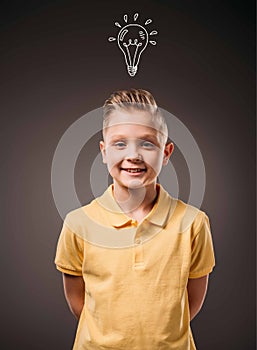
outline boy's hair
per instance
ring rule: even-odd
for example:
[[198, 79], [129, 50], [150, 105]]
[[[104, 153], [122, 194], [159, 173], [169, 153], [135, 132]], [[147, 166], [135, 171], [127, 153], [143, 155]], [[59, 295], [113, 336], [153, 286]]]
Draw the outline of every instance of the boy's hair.
[[117, 91], [112, 93], [110, 97], [105, 101], [103, 109], [103, 132], [109, 125], [110, 115], [115, 111], [122, 109], [129, 110], [140, 110], [149, 112], [152, 117], [153, 122], [157, 123], [158, 129], [164, 139], [164, 143], [166, 143], [168, 135], [168, 130], [166, 122], [160, 111], [154, 98], [152, 94], [146, 90], [140, 89], [131, 89], [127, 90], [123, 90]]

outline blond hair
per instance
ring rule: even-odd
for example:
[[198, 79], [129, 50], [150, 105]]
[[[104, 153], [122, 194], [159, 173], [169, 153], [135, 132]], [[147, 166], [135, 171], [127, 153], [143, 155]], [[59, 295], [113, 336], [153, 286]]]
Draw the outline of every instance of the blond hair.
[[103, 108], [103, 131], [109, 126], [110, 116], [114, 111], [122, 109], [129, 110], [133, 109], [147, 111], [152, 117], [152, 119], [158, 127], [158, 131], [162, 134], [162, 138], [165, 138], [164, 142], [166, 143], [168, 136], [168, 130], [166, 122], [160, 111], [154, 98], [152, 94], [146, 90], [140, 89], [131, 89], [127, 90], [122, 90], [114, 92], [111, 95], [105, 102]]

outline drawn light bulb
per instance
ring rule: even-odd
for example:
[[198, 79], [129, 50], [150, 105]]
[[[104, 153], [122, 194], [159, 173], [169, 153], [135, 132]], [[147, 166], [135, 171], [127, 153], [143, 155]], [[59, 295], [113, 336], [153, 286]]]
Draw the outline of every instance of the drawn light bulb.
[[124, 55], [129, 75], [134, 76], [137, 72], [139, 60], [142, 53], [147, 46], [148, 42], [148, 34], [144, 27], [140, 25], [136, 24], [128, 24], [127, 26], [123, 27], [120, 31], [118, 35], [118, 45]]
[[[117, 22], [115, 22], [115, 25], [121, 28], [117, 36], [117, 39], [113, 37], [109, 37], [109, 41], [117, 40], [118, 47], [120, 48], [124, 55], [128, 73], [131, 77], [135, 76], [137, 72], [140, 58], [142, 53], [146, 48], [149, 41], [152, 45], [156, 45], [156, 41], [149, 40], [149, 36], [157, 34], [157, 31], [150, 31], [149, 35], [145, 27], [136, 23], [128, 24], [123, 27]], [[149, 18], [145, 23], [146, 26], [153, 21]], [[128, 15], [124, 15], [124, 20], [127, 24], [128, 19]], [[137, 12], [134, 16], [134, 21], [136, 21], [138, 17]]]

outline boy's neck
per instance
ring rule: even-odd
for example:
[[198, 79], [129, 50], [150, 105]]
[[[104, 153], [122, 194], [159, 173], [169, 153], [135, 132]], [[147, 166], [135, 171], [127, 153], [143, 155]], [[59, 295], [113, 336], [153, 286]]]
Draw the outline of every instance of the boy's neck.
[[113, 194], [116, 201], [119, 205], [124, 213], [130, 217], [138, 221], [138, 222], [142, 221], [145, 216], [150, 212], [154, 205], [158, 195], [158, 189], [155, 182], [152, 184], [146, 187], [139, 188], [135, 189], [130, 189], [123, 187], [116, 183], [114, 183], [113, 188]]

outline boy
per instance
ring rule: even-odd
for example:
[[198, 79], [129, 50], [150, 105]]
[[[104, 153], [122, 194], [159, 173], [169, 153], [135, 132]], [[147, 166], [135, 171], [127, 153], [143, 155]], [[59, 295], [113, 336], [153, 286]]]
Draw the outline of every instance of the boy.
[[79, 321], [73, 350], [96, 350], [100, 349], [123, 350], [196, 350], [189, 323], [199, 311], [203, 303], [207, 289], [208, 277], [214, 266], [214, 256], [209, 221], [205, 213], [170, 196], [156, 180], [163, 166], [167, 164], [174, 148], [173, 144], [168, 138], [167, 125], [159, 110], [153, 97], [149, 92], [139, 89], [114, 92], [104, 105], [103, 140], [99, 143], [102, 156], [113, 179], [113, 183], [102, 196], [96, 199], [89, 204], [71, 212], [66, 217], [58, 243], [55, 262], [57, 267], [63, 274], [65, 297], [72, 312]]

